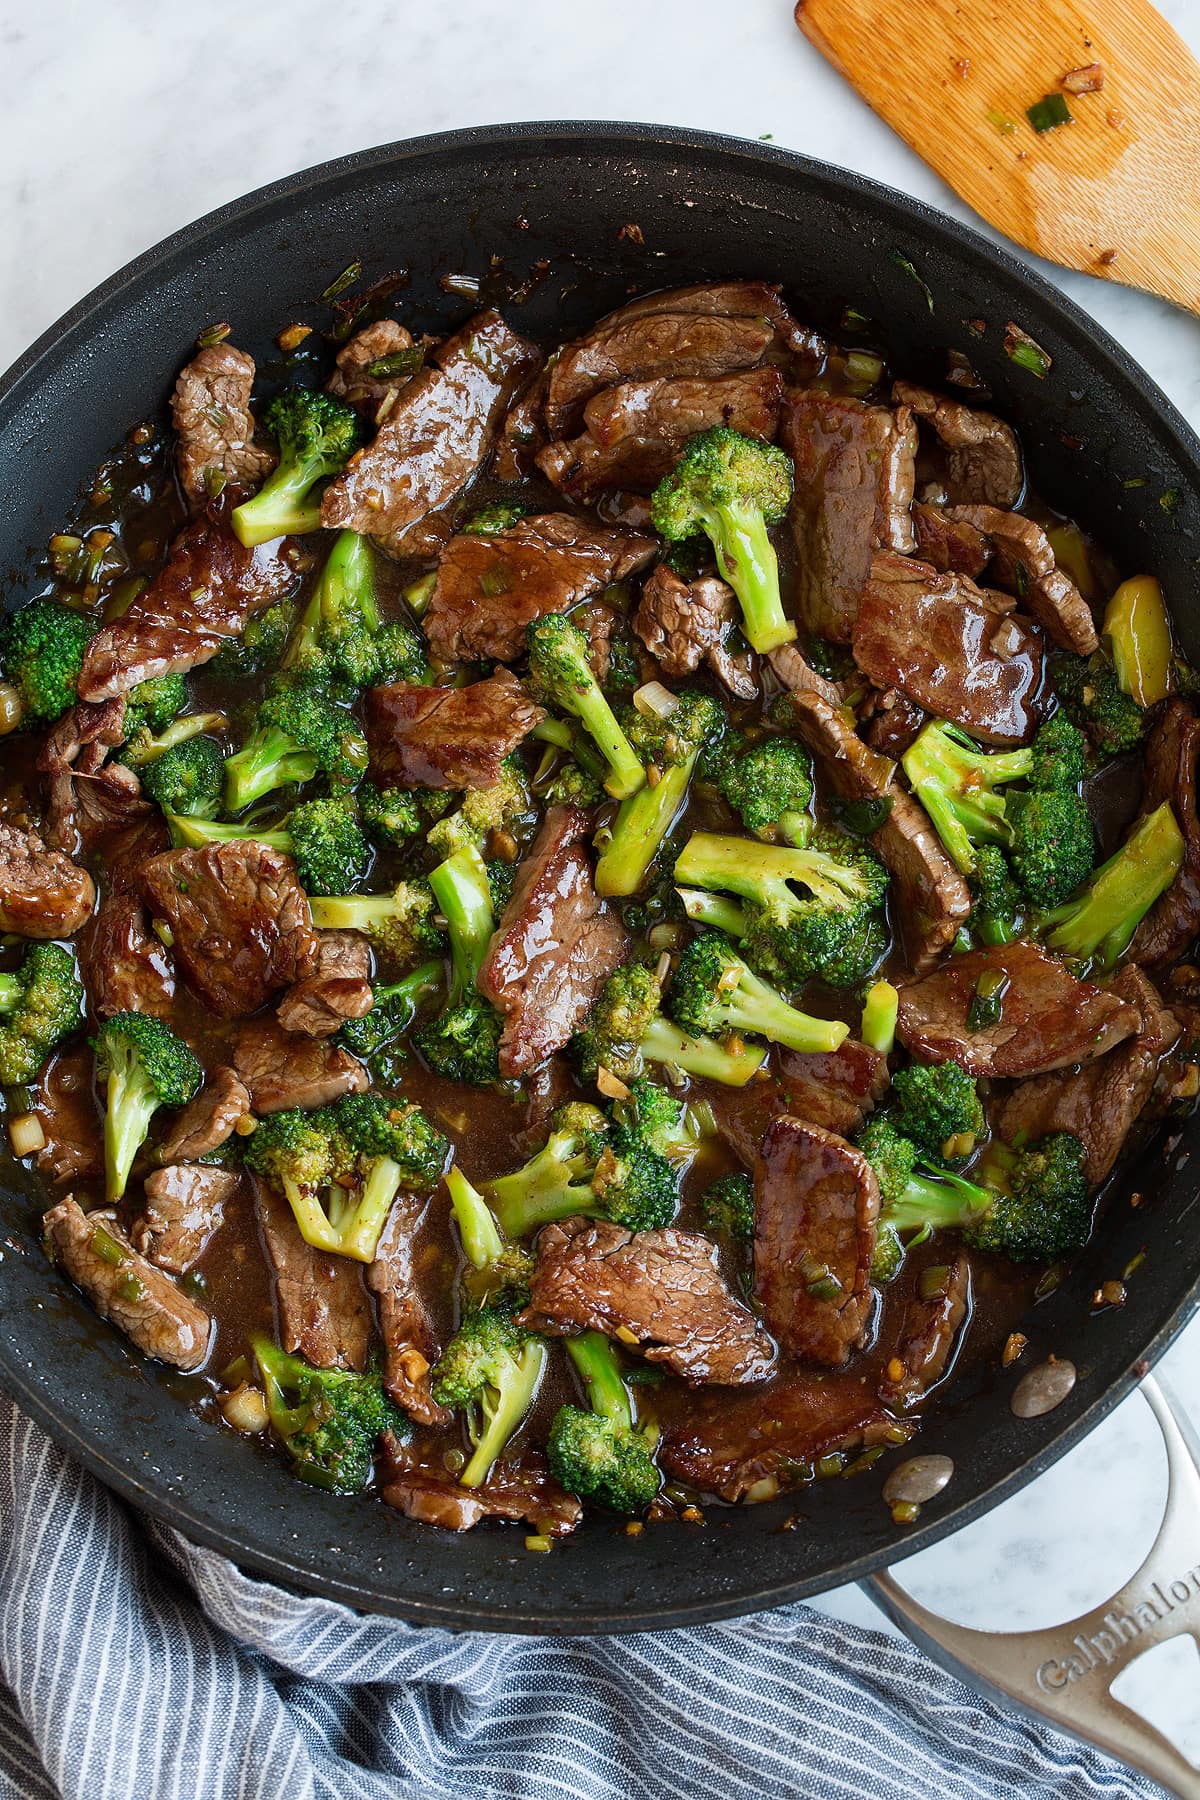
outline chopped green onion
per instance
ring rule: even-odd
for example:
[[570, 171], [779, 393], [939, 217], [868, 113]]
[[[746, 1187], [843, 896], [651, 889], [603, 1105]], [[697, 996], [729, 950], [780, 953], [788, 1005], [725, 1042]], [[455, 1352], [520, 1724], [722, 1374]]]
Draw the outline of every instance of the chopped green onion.
[[1036, 341], [1013, 322], [1006, 323], [1004, 343], [1005, 351], [1011, 361], [1042, 379], [1047, 375], [1052, 365], [1052, 358]]
[[986, 109], [985, 116], [990, 124], [1002, 135], [1013, 135], [1017, 129], [1014, 121], [996, 108], [990, 107]]
[[327, 287], [318, 298], [324, 302], [333, 302], [360, 278], [363, 272], [362, 261], [355, 261], [346, 267]]
[[1057, 91], [1047, 95], [1027, 109], [1027, 117], [1035, 132], [1042, 133], [1073, 121], [1063, 94]]
[[930, 313], [934, 313], [934, 301], [932, 292], [912, 261], [897, 250], [893, 250], [890, 258], [913, 279], [921, 289], [925, 297], [927, 306]]
[[868, 990], [863, 1007], [860, 1031], [861, 1041], [882, 1055], [889, 1055], [894, 1047], [898, 1008], [898, 990], [886, 980], [877, 980]]
[[377, 359], [367, 365], [365, 372], [369, 378], [382, 380], [397, 376], [407, 376], [416, 373], [423, 365], [425, 352], [423, 346], [413, 345]]
[[827, 804], [832, 821], [846, 831], [859, 836], [868, 836], [881, 828], [889, 818], [894, 804], [893, 795], [882, 795], [867, 799], [852, 800], [833, 795]]
[[871, 328], [872, 324], [870, 317], [852, 306], [846, 306], [843, 311], [840, 322], [840, 328], [845, 331], [856, 332], [862, 332]]
[[985, 970], [979, 977], [968, 1009], [967, 1024], [969, 1031], [980, 1031], [994, 1026], [1000, 1021], [1004, 996], [1009, 984], [1008, 976], [1002, 970]]
[[1170, 487], [1160, 496], [1159, 504], [1163, 511], [1169, 515], [1174, 514], [1180, 504], [1181, 498], [1180, 490], [1176, 487]]

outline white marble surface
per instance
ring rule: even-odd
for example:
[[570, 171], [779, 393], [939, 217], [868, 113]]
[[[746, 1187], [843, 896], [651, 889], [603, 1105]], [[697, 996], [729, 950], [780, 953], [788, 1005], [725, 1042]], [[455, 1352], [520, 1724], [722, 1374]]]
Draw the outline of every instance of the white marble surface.
[[[36, 8], [1, 0], [0, 42], [5, 98], [0, 120], [0, 368], [70, 304], [129, 258], [178, 226], [251, 188], [335, 155], [412, 134], [497, 121], [562, 117], [628, 118], [706, 127], [786, 145], [862, 171], [971, 220], [972, 215], [845, 86], [799, 36], [786, 0], [609, 0], [600, 7], [563, 6], [562, 0], [460, 0], [448, 10], [419, 7], [406, 0], [346, 0], [338, 9], [312, 0], [250, 6], [217, 0], [186, 11], [154, 0], [120, 0], [108, 8], [54, 0]], [[1145, 1407], [1134, 1397], [1072, 1457], [997, 1514], [908, 1566], [906, 1579], [956, 1618], [1001, 1626], [1050, 1622], [1092, 1603], [1128, 1574], [1152, 1535], [1162, 1491], [1161, 1459]], [[1047, 269], [1150, 370], [1196, 427], [1200, 425], [1200, 324], [1156, 301], [1085, 277]], [[1200, 1325], [1197, 1320], [1163, 1365], [1200, 1419]], [[1178, 1720], [1198, 1714], [1195, 1658], [1152, 1679], [1157, 1698]], [[1166, 0], [1161, 8], [1200, 51], [1200, 0]], [[879, 1623], [863, 1595], [844, 1589], [827, 1599], [832, 1611]]]

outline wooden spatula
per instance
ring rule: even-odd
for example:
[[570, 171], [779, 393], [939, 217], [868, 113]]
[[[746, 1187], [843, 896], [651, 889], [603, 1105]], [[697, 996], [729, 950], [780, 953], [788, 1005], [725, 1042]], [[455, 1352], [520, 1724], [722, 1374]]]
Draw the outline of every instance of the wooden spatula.
[[1200, 64], [1148, 0], [913, 0], [800, 0], [794, 12], [799, 27], [880, 115], [984, 218], [1019, 244], [1057, 263], [1155, 293], [1200, 314]]

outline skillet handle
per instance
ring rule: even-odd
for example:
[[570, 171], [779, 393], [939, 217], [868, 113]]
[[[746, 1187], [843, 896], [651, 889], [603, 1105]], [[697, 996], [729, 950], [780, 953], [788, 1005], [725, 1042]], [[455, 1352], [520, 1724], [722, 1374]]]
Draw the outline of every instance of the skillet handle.
[[1116, 1595], [1077, 1618], [1056, 1627], [1017, 1633], [991, 1632], [950, 1623], [917, 1602], [886, 1571], [862, 1583], [880, 1609], [941, 1666], [1000, 1702], [1007, 1701], [1100, 1748], [1151, 1777], [1180, 1800], [1200, 1800], [1200, 1771], [1159, 1731], [1109, 1692], [1114, 1679], [1143, 1652], [1178, 1635], [1188, 1634], [1200, 1645], [1200, 1442], [1178, 1405], [1169, 1403], [1159, 1380], [1147, 1377], [1140, 1386], [1167, 1444], [1169, 1486], [1165, 1510], [1157, 1537], [1142, 1566]]

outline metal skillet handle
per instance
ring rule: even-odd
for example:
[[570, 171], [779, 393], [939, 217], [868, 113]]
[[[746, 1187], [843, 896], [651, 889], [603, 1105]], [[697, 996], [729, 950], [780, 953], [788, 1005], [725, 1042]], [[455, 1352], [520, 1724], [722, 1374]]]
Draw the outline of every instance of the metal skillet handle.
[[1200, 1800], [1200, 1771], [1160, 1732], [1109, 1692], [1122, 1669], [1155, 1645], [1187, 1633], [1200, 1645], [1200, 1443], [1177, 1402], [1173, 1408], [1156, 1379], [1146, 1378], [1140, 1386], [1166, 1441], [1169, 1483], [1166, 1507], [1158, 1535], [1142, 1566], [1118, 1593], [1081, 1616], [1059, 1626], [1021, 1633], [988, 1632], [947, 1622], [912, 1598], [887, 1571], [862, 1583], [888, 1617], [944, 1668], [992, 1697], [1010, 1701], [1144, 1772], [1181, 1800]]

